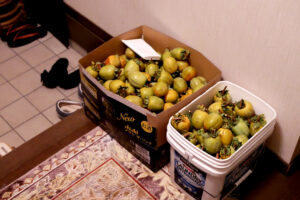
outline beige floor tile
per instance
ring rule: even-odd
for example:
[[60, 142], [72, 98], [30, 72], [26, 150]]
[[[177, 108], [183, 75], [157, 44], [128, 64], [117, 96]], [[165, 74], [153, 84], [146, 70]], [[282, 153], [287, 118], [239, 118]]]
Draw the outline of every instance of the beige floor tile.
[[39, 39], [40, 42], [43, 42], [53, 37], [53, 35], [48, 31], [46, 36], [42, 38]]
[[21, 125], [15, 129], [20, 136], [21, 136], [27, 141], [39, 134], [53, 125], [41, 114], [40, 114], [35, 117], [29, 120], [25, 123]]
[[55, 105], [51, 107], [43, 112], [43, 113], [49, 121], [50, 121], [54, 124], [55, 124], [60, 121], [61, 121], [61, 120], [58, 115], [56, 111], [56, 107]]
[[63, 93], [66, 97], [71, 95], [72, 94], [77, 91], [77, 87], [70, 89], [65, 89], [58, 87], [58, 90]]
[[16, 127], [27, 120], [31, 118], [39, 113], [37, 109], [32, 105], [24, 98], [21, 98], [21, 99], [11, 104], [0, 111], [0, 113], [5, 120], [13, 127], [15, 128]]
[[2, 63], [0, 63], [0, 74], [8, 80], [10, 80], [18, 75], [22, 74], [24, 72], [30, 69], [31, 67], [23, 61], [20, 57], [16, 56], [15, 56], [11, 58]]
[[58, 55], [60, 57], [64, 57], [68, 59], [69, 61], [69, 65], [72, 65], [70, 66], [75, 67], [79, 65], [79, 61], [83, 56], [81, 55], [73, 49], [71, 48], [63, 52]]
[[59, 40], [54, 37], [51, 38], [43, 42], [44, 44], [56, 54], [58, 54], [68, 49], [59, 41]]
[[9, 131], [12, 129], [4, 119], [0, 116], [0, 136]]
[[0, 73], [0, 85], [6, 82], [6, 81]]
[[77, 70], [79, 70], [79, 65], [78, 65], [74, 67], [72, 67], [74, 71]]
[[41, 73], [45, 70], [49, 72], [54, 64], [59, 58], [58, 56], [55, 56], [51, 58], [42, 63], [35, 67], [35, 69]]
[[36, 71], [32, 69], [19, 76], [9, 82], [16, 88], [16, 89], [24, 95], [25, 95], [41, 86], [42, 86], [42, 84], [40, 76]]
[[73, 68], [75, 67], [73, 67], [69, 64], [68, 68], [67, 69], [69, 74], [75, 71], [77, 70]]
[[2, 62], [16, 55], [14, 51], [13, 51], [4, 43], [2, 44], [0, 44], [0, 53], [1, 51], [0, 58], [0, 62]]
[[27, 95], [26, 97], [34, 106], [38, 108], [39, 111], [43, 111], [56, 103], [58, 99], [62, 99], [65, 97], [56, 89], [49, 89], [45, 87], [40, 87], [40, 88]]
[[32, 66], [36, 66], [41, 63], [54, 56], [55, 54], [52, 52], [46, 47], [42, 44], [37, 45], [25, 51], [20, 54], [18, 54]]
[[26, 45], [20, 47], [14, 48], [12, 49], [18, 54], [26, 50], [39, 44], [41, 43], [36, 40]]
[[78, 91], [75, 92], [72, 94], [68, 96], [68, 99], [73, 101], [82, 102], [83, 102], [82, 98], [80, 97], [79, 96], [77, 92]]
[[0, 90], [1, 94], [0, 101], [0, 109], [1, 109], [14, 101], [21, 97], [20, 93], [15, 89], [8, 83], [3, 83], [5, 84], [0, 85]]
[[0, 137], [0, 141], [5, 143], [10, 146], [13, 147], [17, 148], [19, 146], [24, 143], [24, 140], [13, 130], [8, 133]]

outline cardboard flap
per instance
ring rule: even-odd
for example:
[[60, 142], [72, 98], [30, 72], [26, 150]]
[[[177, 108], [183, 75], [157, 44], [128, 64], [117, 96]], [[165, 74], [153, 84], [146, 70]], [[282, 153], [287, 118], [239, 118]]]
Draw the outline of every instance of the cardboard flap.
[[161, 56], [144, 40], [141, 38], [138, 39], [124, 40], [121, 41], [137, 54], [142, 58], [146, 60], [160, 60]]

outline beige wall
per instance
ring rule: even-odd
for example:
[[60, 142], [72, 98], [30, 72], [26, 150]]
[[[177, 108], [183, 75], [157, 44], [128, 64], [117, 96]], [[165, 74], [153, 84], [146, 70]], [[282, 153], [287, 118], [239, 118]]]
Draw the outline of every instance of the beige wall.
[[278, 115], [276, 129], [274, 133], [268, 141], [269, 148], [278, 154], [284, 162], [290, 163], [294, 151], [300, 134], [300, 92], [300, 0], [294, 0], [225, 0], [221, 1], [211, 0], [154, 0], [148, 1], [144, 0], [65, 0], [65, 2], [111, 35], [115, 36], [141, 25], [147, 25], [175, 38], [200, 51], [216, 65], [222, 71], [224, 79], [231, 81], [247, 89], [263, 99], [276, 109]]

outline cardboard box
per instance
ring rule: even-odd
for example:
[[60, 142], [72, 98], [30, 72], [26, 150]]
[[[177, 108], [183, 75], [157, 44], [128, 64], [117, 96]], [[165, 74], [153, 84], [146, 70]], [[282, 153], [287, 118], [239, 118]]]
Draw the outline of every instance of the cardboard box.
[[[81, 81], [84, 88], [91, 97], [92, 101], [101, 109], [108, 110], [103, 107], [111, 105], [110, 109], [113, 111], [106, 114], [115, 116], [109, 116], [114, 118], [112, 119], [118, 118], [121, 124], [127, 125], [139, 131], [139, 135], [145, 135], [149, 136], [148, 143], [152, 146], [160, 146], [166, 143], [166, 129], [170, 116], [171, 116], [209, 88], [221, 79], [221, 71], [216, 67], [199, 52], [178, 41], [167, 36], [146, 26], [142, 26], [118, 36], [110, 40], [97, 48], [79, 60], [81, 76]], [[187, 49], [191, 52], [190, 61], [189, 59], [191, 65], [197, 68], [197, 74], [203, 76], [207, 79], [208, 84], [204, 87], [181, 102], [178, 103], [171, 108], [158, 114], [154, 114], [149, 111], [130, 102], [118, 95], [107, 90], [95, 79], [87, 73], [84, 69], [91, 64], [91, 61], [104, 61], [109, 55], [116, 54], [123, 54], [126, 47], [120, 40], [125, 39], [143, 38], [148, 43], [157, 51], [163, 52], [165, 48], [171, 49], [177, 47], [182, 47]], [[126, 120], [130, 120], [130, 117], [137, 124], [141, 124], [144, 120], [143, 127], [138, 128], [131, 125], [131, 122], [127, 123]], [[117, 111], [119, 110], [115, 109], [115, 104], [119, 104], [120, 109], [124, 112]], [[106, 97], [114, 101], [106, 101]], [[119, 112], [117, 113], [111, 113], [113, 112]]]
[[156, 172], [160, 169], [166, 164], [169, 163], [170, 157], [170, 146], [167, 142], [159, 147], [154, 147], [147, 145], [134, 136], [127, 134], [123, 134], [123, 127], [118, 124], [115, 124], [111, 121], [104, 118], [99, 114], [100, 112], [99, 107], [95, 106], [92, 102], [91, 98], [85, 91], [83, 94], [83, 98], [85, 106], [84, 108], [86, 116], [91, 119], [94, 123], [99, 124], [103, 130], [104, 130], [108, 133], [114, 138], [125, 148], [141, 161], [145, 165], [149, 168], [154, 172]]
[[[123, 132], [118, 134], [125, 134], [130, 135], [146, 145], [153, 147], [160, 147], [166, 143], [166, 129], [170, 116], [171, 116], [209, 88], [221, 79], [221, 71], [199, 52], [180, 42], [147, 26], [141, 26], [139, 27], [113, 38], [86, 55], [86, 56], [79, 60], [81, 76], [81, 82], [83, 86], [83, 90], [90, 101], [97, 108], [99, 115], [103, 115], [105, 119], [119, 127]], [[91, 64], [91, 61], [103, 61], [110, 55], [117, 54], [122, 55], [127, 47], [120, 41], [123, 39], [135, 39], [137, 38], [143, 38], [148, 43], [157, 51], [163, 52], [165, 48], [171, 49], [177, 47], [182, 47], [189, 50], [191, 53], [189, 63], [197, 69], [197, 75], [200, 75], [206, 78], [208, 84], [198, 91], [169, 109], [165, 111], [155, 114], [130, 102], [118, 95], [107, 90], [94, 78], [84, 69]]]

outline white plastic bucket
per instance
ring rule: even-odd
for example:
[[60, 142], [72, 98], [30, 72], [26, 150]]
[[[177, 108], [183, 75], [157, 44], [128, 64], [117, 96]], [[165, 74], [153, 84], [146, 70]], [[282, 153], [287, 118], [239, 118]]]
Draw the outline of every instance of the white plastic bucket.
[[[250, 92], [244, 89], [239, 86], [228, 81], [220, 81], [213, 86], [204, 93], [178, 112], [179, 113], [186, 113], [189, 111], [193, 111], [201, 104], [208, 105], [212, 103], [213, 95], [217, 92], [221, 90], [226, 86], [231, 96], [233, 101], [237, 101], [241, 99], [245, 99], [251, 102], [255, 110], [255, 114], [264, 114], [267, 124], [262, 128], [243, 145], [232, 155], [226, 159], [218, 159], [198, 148], [181, 135], [171, 124], [171, 118], [170, 118], [167, 129], [167, 139], [171, 147], [171, 176], [174, 182], [185, 188], [191, 196], [204, 199], [218, 199], [221, 197], [221, 193], [224, 187], [224, 183], [229, 181], [228, 180], [233, 171], [239, 174], [239, 179], [244, 179], [246, 175], [248, 176], [251, 170], [243, 169], [239, 166], [242, 162], [249, 159], [252, 163], [257, 158], [253, 157], [254, 151], [257, 155], [259, 148], [272, 133], [273, 132], [276, 118], [276, 111], [271, 106], [261, 99]], [[182, 168], [185, 165], [186, 169]], [[198, 196], [202, 194], [201, 198]], [[197, 192], [197, 187], [199, 191]]]

